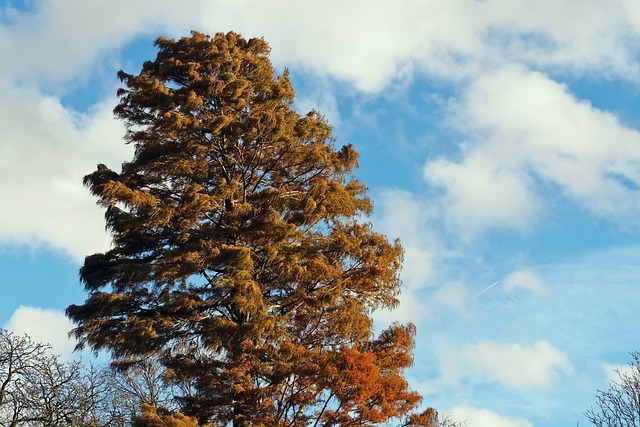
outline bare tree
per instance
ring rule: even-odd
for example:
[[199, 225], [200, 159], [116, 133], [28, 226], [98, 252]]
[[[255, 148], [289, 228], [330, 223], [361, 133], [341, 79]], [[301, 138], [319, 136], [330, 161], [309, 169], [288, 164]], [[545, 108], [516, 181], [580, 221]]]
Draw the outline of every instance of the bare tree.
[[468, 427], [469, 423], [467, 419], [461, 420], [457, 420], [453, 418], [450, 414], [443, 416], [437, 416], [434, 420], [433, 427]]
[[174, 401], [174, 397], [184, 394], [177, 383], [173, 380], [172, 376], [157, 358], [150, 357], [131, 363], [123, 363], [113, 362], [111, 371], [115, 386], [119, 388], [120, 394], [127, 396], [131, 404], [135, 405], [135, 408], [140, 408], [141, 404], [146, 404], [152, 407], [161, 408], [169, 410], [177, 409], [177, 405]]
[[81, 373], [73, 384], [73, 396], [69, 396], [74, 403], [74, 411], [69, 420], [70, 425], [80, 427], [122, 427], [129, 426], [132, 419], [136, 414], [136, 410], [130, 402], [129, 396], [122, 393], [111, 369], [107, 367], [98, 367], [91, 365], [84, 368]]
[[590, 422], [598, 427], [640, 427], [640, 352], [633, 352], [631, 355], [633, 359], [629, 366], [629, 371], [614, 370], [618, 378], [612, 381], [606, 391], [598, 390], [595, 407], [585, 412], [585, 415]]
[[13, 427], [29, 423], [33, 425], [57, 425], [54, 421], [59, 421], [58, 415], [65, 412], [60, 406], [60, 398], [59, 393], [63, 384], [67, 383], [75, 373], [75, 366], [66, 367], [61, 365], [56, 358], [48, 354], [49, 346], [34, 342], [27, 336], [17, 336], [10, 332], [0, 329], [0, 417], [3, 426]]
[[49, 345], [35, 342], [27, 336], [22, 336], [0, 329], [0, 427], [47, 427], [62, 426], [87, 427], [129, 427], [144, 411], [145, 406], [161, 412], [175, 410], [174, 396], [185, 393], [168, 379], [169, 374], [159, 362], [151, 358], [124, 365], [102, 366], [88, 365], [77, 362], [66, 362], [51, 354]]

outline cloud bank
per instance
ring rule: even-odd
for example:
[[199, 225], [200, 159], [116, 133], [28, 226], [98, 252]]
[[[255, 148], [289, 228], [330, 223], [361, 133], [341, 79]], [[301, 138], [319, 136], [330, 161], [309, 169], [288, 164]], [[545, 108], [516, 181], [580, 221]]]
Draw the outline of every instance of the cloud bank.
[[[635, 80], [638, 73], [640, 10], [633, 0], [617, 0], [615, 6], [601, 1], [544, 1], [469, 0], [407, 1], [400, 6], [386, 1], [323, 2], [314, 5], [287, 0], [264, 3], [245, 1], [193, 1], [180, 5], [170, 1], [139, 2], [58, 0], [35, 2], [27, 12], [6, 5], [0, 12], [0, 56], [12, 58], [0, 72], [0, 89], [3, 93], [2, 137], [12, 149], [3, 157], [0, 193], [11, 207], [26, 203], [27, 209], [5, 209], [0, 226], [0, 239], [5, 242], [46, 243], [79, 259], [87, 252], [104, 247], [105, 235], [77, 233], [78, 217], [92, 218], [91, 230], [99, 221], [95, 212], [90, 215], [92, 200], [79, 184], [80, 177], [94, 168], [95, 159], [121, 161], [129, 154], [118, 146], [121, 130], [108, 115], [114, 99], [99, 99], [99, 107], [79, 113], [59, 100], [74, 87], [89, 84], [91, 74], [106, 76], [93, 92], [100, 93], [115, 84], [115, 71], [122, 65], [117, 51], [138, 37], [185, 35], [192, 27], [210, 33], [234, 29], [248, 36], [263, 36], [272, 44], [274, 61], [326, 78], [344, 82], [358, 92], [376, 94], [393, 84], [425, 75], [466, 85], [451, 120], [468, 124], [465, 135], [484, 134], [485, 139], [467, 141], [459, 159], [444, 157], [426, 162], [425, 180], [443, 191], [442, 202], [449, 228], [469, 239], [492, 227], [527, 232], [545, 211], [539, 184], [555, 185], [565, 195], [597, 216], [631, 217], [639, 212], [633, 202], [639, 178], [638, 133], [619, 124], [614, 117], [573, 97], [566, 88], [531, 68], [615, 76]], [[318, 94], [318, 101], [306, 100], [310, 105], [327, 105], [336, 110], [332, 96]], [[29, 168], [19, 166], [29, 159]]]

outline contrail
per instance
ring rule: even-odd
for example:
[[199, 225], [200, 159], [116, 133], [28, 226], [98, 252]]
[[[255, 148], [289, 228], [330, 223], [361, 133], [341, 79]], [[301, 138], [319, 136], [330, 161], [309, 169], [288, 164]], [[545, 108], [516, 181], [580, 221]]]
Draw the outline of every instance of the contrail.
[[496, 281], [496, 282], [486, 288], [477, 294], [474, 298], [477, 298], [488, 291], [495, 286], [500, 283], [500, 281]]

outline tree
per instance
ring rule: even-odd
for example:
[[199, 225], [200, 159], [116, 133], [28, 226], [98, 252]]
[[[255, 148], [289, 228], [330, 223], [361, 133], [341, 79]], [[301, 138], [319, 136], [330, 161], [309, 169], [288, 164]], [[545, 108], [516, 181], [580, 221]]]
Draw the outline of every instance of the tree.
[[198, 427], [198, 423], [195, 418], [186, 416], [180, 413], [173, 413], [169, 411], [161, 409], [145, 403], [142, 406], [142, 415], [134, 420], [132, 427]]
[[[153, 354], [161, 359], [170, 378], [183, 387], [177, 396], [181, 412], [202, 424], [239, 426], [370, 425], [410, 416], [421, 400], [401, 375], [412, 363], [415, 326], [394, 324], [376, 337], [372, 336], [372, 311], [396, 306], [403, 249], [398, 242], [390, 242], [361, 219], [373, 211], [364, 185], [351, 176], [359, 156], [349, 144], [336, 150], [330, 126], [317, 111], [302, 116], [293, 109], [294, 94], [287, 70], [277, 77], [269, 59], [269, 46], [261, 39], [247, 40], [232, 32], [211, 37], [195, 32], [179, 41], [157, 38], [157, 59], [145, 62], [139, 75], [118, 73], [125, 87], [118, 92], [120, 100], [113, 113], [127, 125], [126, 141], [135, 145], [135, 156], [117, 172], [101, 165], [83, 180], [105, 209], [106, 224], [113, 238], [112, 250], [88, 256], [79, 274], [88, 294], [85, 304], [68, 306], [67, 314], [77, 325], [73, 333], [81, 346], [109, 350], [117, 363], [130, 363]], [[414, 425], [428, 425], [415, 413], [404, 422]]]
[[[123, 427], [128, 426], [142, 403], [132, 395], [126, 395], [116, 388], [116, 373], [109, 369], [85, 368], [80, 362], [62, 362], [58, 356], [50, 354], [51, 346], [35, 342], [27, 336], [18, 336], [6, 330], [0, 330], [0, 425], [7, 427], [29, 426], [34, 427], [55, 427], [63, 425], [72, 425], [78, 427]], [[132, 412], [123, 409], [125, 402], [130, 402], [129, 408], [135, 407]]]
[[170, 381], [170, 375], [157, 358], [148, 358], [134, 363], [121, 363], [115, 362], [111, 364], [111, 368], [108, 372], [110, 386], [116, 390], [120, 396], [124, 396], [130, 413], [138, 413], [144, 404], [149, 408], [165, 410], [173, 410], [177, 409], [173, 400], [173, 396], [183, 391]]
[[54, 356], [49, 354], [50, 346], [34, 342], [27, 336], [18, 336], [8, 331], [0, 329], [0, 425], [13, 427], [23, 425], [42, 426], [56, 426], [64, 422], [66, 417], [73, 411], [68, 398], [69, 385], [79, 373], [79, 366], [75, 364], [63, 364]]
[[630, 354], [634, 360], [629, 364], [629, 369], [624, 371], [616, 370], [617, 380], [613, 380], [606, 391], [599, 390], [596, 399], [596, 408], [592, 408], [584, 414], [591, 423], [598, 427], [636, 427], [640, 426], [640, 352], [634, 352]]
[[68, 403], [71, 408], [66, 419], [67, 423], [72, 426], [83, 427], [125, 427], [130, 426], [140, 407], [140, 402], [130, 403], [134, 400], [133, 396], [126, 395], [118, 388], [115, 374], [110, 368], [92, 365], [87, 366], [81, 365], [81, 370], [69, 387], [71, 392], [67, 394]]
[[[57, 356], [50, 354], [51, 346], [33, 341], [27, 336], [18, 336], [8, 331], [0, 329], [0, 427], [56, 427], [66, 425], [77, 427], [127, 427], [137, 420], [144, 419], [145, 414], [165, 414], [176, 408], [167, 399], [173, 388], [161, 377], [165, 370], [154, 359], [139, 362], [125, 370], [120, 367], [85, 365], [76, 361], [64, 362]], [[167, 419], [181, 419], [176, 414]]]

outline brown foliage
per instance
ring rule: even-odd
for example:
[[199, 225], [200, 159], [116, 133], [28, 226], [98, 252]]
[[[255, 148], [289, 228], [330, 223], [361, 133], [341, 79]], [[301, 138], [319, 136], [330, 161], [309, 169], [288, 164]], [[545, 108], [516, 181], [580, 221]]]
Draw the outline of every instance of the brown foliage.
[[115, 113], [128, 127], [126, 139], [135, 145], [135, 157], [118, 173], [101, 164], [84, 182], [106, 210], [107, 226], [113, 237], [113, 249], [86, 257], [80, 276], [89, 295], [84, 305], [71, 305], [66, 311], [77, 325], [74, 333], [82, 346], [109, 350], [118, 361], [160, 354], [171, 379], [186, 390], [179, 398], [184, 413], [215, 425], [371, 425], [410, 414], [420, 400], [400, 375], [412, 362], [414, 327], [395, 325], [373, 339], [371, 311], [396, 306], [403, 249], [359, 220], [373, 209], [364, 186], [350, 175], [357, 164], [357, 152], [349, 145], [336, 149], [330, 127], [316, 111], [301, 116], [292, 107], [294, 95], [287, 72], [275, 77], [267, 44], [261, 39], [246, 40], [234, 32], [210, 37], [196, 32], [178, 41], [159, 38], [157, 59], [145, 63], [139, 75], [119, 73], [124, 84]]
[[180, 413], [174, 413], [154, 407], [148, 404], [142, 404], [142, 415], [134, 420], [131, 427], [198, 427], [198, 423], [196, 419]]

